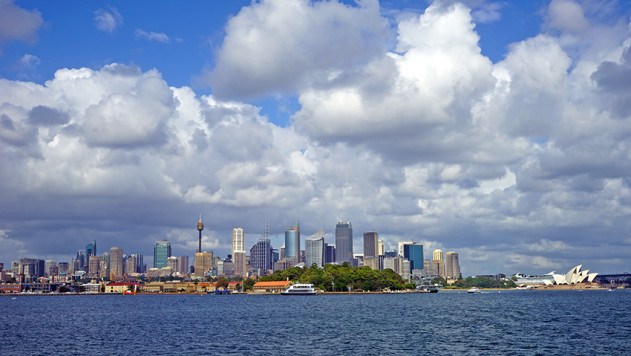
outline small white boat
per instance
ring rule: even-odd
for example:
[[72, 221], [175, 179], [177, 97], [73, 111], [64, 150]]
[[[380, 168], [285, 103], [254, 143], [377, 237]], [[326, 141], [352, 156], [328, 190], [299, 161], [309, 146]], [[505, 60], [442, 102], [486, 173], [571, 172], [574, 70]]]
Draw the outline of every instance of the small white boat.
[[315, 289], [312, 284], [294, 284], [287, 288], [283, 291], [280, 293], [283, 295], [316, 295], [316, 293]]
[[467, 289], [467, 293], [481, 293], [480, 289], [476, 287], [473, 287], [468, 290]]

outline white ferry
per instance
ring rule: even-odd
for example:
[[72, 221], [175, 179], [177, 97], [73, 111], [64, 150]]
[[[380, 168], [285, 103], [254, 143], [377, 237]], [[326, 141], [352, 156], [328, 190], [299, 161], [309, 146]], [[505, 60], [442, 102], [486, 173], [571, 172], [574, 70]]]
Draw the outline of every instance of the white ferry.
[[481, 293], [480, 289], [476, 287], [473, 287], [468, 290], [467, 289], [467, 293]]
[[312, 284], [294, 284], [287, 288], [283, 291], [280, 293], [283, 295], [316, 295], [316, 293], [315, 289]]

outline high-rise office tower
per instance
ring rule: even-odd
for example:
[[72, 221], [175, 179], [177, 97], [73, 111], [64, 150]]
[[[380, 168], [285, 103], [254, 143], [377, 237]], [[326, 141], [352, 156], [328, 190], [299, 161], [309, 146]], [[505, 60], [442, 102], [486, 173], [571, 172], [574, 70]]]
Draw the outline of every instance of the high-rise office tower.
[[95, 256], [97, 255], [96, 240], [93, 240], [93, 241], [87, 244], [85, 249], [87, 258], [89, 258], [89, 256]]
[[300, 258], [301, 254], [300, 249], [300, 230], [299, 223], [296, 223], [294, 226], [290, 227], [285, 230], [285, 259], [293, 258], [296, 264], [300, 263]]
[[245, 251], [244, 238], [244, 229], [242, 228], [233, 228], [232, 233], [232, 253], [233, 257], [236, 251]]
[[374, 257], [378, 256], [378, 233], [373, 231], [374, 232], [366, 232], [363, 234], [364, 242], [364, 257]]
[[329, 245], [325, 243], [325, 265], [328, 264], [336, 262], [336, 256], [335, 258], [336, 253], [336, 249], [334, 245]]
[[137, 272], [137, 260], [135, 254], [130, 254], [132, 255], [127, 256], [125, 263], [125, 274], [129, 275], [133, 274]]
[[324, 231], [320, 231], [309, 237], [305, 239], [305, 267], [311, 267], [313, 263], [318, 267], [323, 267], [325, 262], [325, 250], [324, 235]]
[[436, 275], [443, 277], [441, 278], [446, 278], [445, 268], [445, 264], [444, 260], [443, 251], [439, 249], [435, 249], [433, 253], [433, 257], [432, 264], [435, 265]]
[[46, 260], [45, 263], [45, 275], [49, 276], [56, 275], [58, 274], [57, 263], [55, 260]]
[[273, 269], [272, 248], [271, 243], [269, 239], [263, 238], [265, 239], [259, 239], [255, 245], [250, 249], [250, 266], [255, 269], [259, 269], [262, 276], [268, 272], [266, 271]]
[[198, 247], [198, 251], [196, 252], [202, 252], [202, 231], [204, 228], [201, 215], [200, 214], [200, 218], [198, 221], [197, 225], [197, 229], [199, 233], [199, 238], [198, 243], [199, 241]]
[[196, 277], [204, 277], [206, 272], [212, 271], [213, 265], [213, 252], [196, 252], [195, 255], [195, 260], [194, 265], [195, 269], [195, 273], [194, 273]]
[[376, 255], [380, 256], [385, 255], [385, 245], [383, 240], [378, 240], [378, 254]]
[[177, 258], [176, 256], [171, 256], [167, 258], [167, 267], [171, 269], [171, 273], [176, 274], [174, 273], [178, 272]]
[[410, 262], [410, 270], [423, 270], [423, 245], [421, 244], [413, 243], [411, 244], [407, 244], [403, 245], [404, 249], [404, 253], [403, 257]]
[[186, 275], [188, 272], [189, 266], [189, 256], [178, 256], [177, 259], [177, 272], [178, 272], [182, 275]]
[[154, 248], [154, 262], [153, 264], [154, 268], [158, 268], [167, 267], [167, 258], [172, 255], [171, 250], [171, 244], [165, 240], [160, 241], [156, 241]]
[[409, 244], [413, 244], [415, 242], [411, 241], [402, 241], [398, 242], [398, 255], [400, 256], [404, 256], [404, 246]]
[[86, 271], [86, 272], [89, 270], [88, 265], [88, 258], [84, 250], [78, 250], [77, 252], [76, 259], [78, 262], [79, 266], [79, 270]]
[[455, 280], [460, 277], [460, 273], [459, 258], [458, 253], [454, 252], [447, 252], [445, 256], [445, 266], [446, 278]]
[[234, 266], [234, 274], [238, 276], [245, 276], [247, 271], [246, 268], [246, 252], [244, 251], [236, 251], [235, 253], [234, 251], [232, 258], [233, 258]]
[[352, 226], [351, 222], [338, 222], [336, 225], [335, 235], [336, 251], [336, 262], [340, 263], [347, 262], [352, 263], [353, 257], [353, 241]]
[[91, 277], [100, 277], [101, 263], [103, 260], [102, 256], [90, 256], [89, 259], [89, 263], [88, 272]]
[[116, 277], [123, 277], [123, 249], [119, 247], [112, 247], [110, 250], [110, 275], [115, 278]]

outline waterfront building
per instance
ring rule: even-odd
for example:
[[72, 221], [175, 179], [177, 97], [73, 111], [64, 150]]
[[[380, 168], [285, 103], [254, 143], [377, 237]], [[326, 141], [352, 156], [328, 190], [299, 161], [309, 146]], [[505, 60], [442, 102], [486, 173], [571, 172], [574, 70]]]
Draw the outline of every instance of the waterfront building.
[[232, 254], [234, 257], [234, 253], [238, 251], [242, 252], [245, 251], [244, 229], [239, 227], [237, 228], [233, 228], [232, 233]]
[[405, 245], [414, 244], [414, 242], [412, 241], [401, 241], [399, 242], [398, 243], [398, 256], [404, 256], [404, 247]]
[[403, 250], [404, 252], [403, 257], [410, 262], [411, 270], [423, 270], [423, 244], [413, 243], [411, 244], [407, 244], [403, 245]]
[[154, 268], [158, 268], [167, 267], [167, 258], [172, 255], [171, 250], [171, 244], [165, 240], [160, 241], [156, 241], [154, 248], [154, 260], [153, 264]]
[[254, 284], [253, 289], [253, 293], [279, 293], [283, 291], [294, 283], [290, 281], [267, 281], [265, 282], [258, 282]]
[[111, 247], [110, 250], [110, 271], [111, 279], [118, 278], [123, 276], [123, 249], [119, 247]]
[[312, 264], [314, 264], [321, 268], [324, 266], [325, 260], [325, 250], [324, 235], [324, 231], [320, 231], [309, 237], [305, 241], [305, 266], [310, 268]]
[[365, 232], [363, 235], [364, 243], [364, 257], [374, 257], [378, 256], [378, 233], [373, 231], [369, 232]]
[[353, 241], [352, 226], [351, 222], [345, 222], [341, 221], [336, 224], [335, 237], [335, 256], [337, 264], [342, 264], [343, 262], [347, 262], [352, 263], [353, 259]]
[[196, 252], [195, 255], [195, 260], [194, 264], [195, 268], [195, 274], [194, 272], [195, 277], [205, 277], [206, 273], [212, 271], [213, 267], [212, 261], [213, 261], [213, 252]]
[[293, 227], [288, 227], [285, 231], [285, 258], [295, 258], [295, 264], [299, 264], [301, 260], [300, 238], [300, 230], [299, 223], [296, 223]]
[[445, 272], [447, 280], [456, 280], [460, 277], [460, 273], [459, 258], [458, 253], [454, 252], [447, 252], [445, 256]]
[[263, 275], [267, 274], [267, 271], [273, 269], [272, 254], [272, 248], [271, 243], [269, 239], [260, 239], [250, 250], [250, 267], [258, 271], [258, 275]]

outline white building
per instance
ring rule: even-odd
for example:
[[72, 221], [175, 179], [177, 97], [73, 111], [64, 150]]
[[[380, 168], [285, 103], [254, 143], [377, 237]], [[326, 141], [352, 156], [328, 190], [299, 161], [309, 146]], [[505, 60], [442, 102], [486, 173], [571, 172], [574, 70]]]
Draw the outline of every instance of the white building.
[[309, 237], [305, 240], [305, 266], [309, 267], [314, 264], [321, 268], [324, 266], [324, 255], [325, 251], [324, 242], [324, 231], [320, 231]]

